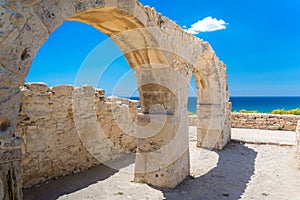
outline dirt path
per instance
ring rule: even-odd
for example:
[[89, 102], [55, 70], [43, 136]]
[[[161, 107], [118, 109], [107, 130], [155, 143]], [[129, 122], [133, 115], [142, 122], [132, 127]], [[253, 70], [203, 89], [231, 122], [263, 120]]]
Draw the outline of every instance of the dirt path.
[[[24, 200], [51, 200], [55, 199], [66, 200], [86, 200], [142, 199], [165, 199], [196, 200], [225, 199], [230, 200], [241, 199], [300, 200], [300, 171], [297, 167], [297, 164], [293, 147], [289, 146], [245, 144], [237, 142], [231, 142], [223, 151], [211, 151], [195, 148], [195, 127], [190, 127], [191, 137], [190, 149], [191, 155], [191, 176], [185, 180], [173, 190], [158, 190], [147, 185], [132, 182], [133, 178], [134, 158], [128, 157], [122, 160], [114, 161], [119, 164], [120, 170], [114, 170], [104, 166], [100, 166], [78, 174], [60, 178], [31, 188], [24, 191]], [[235, 129], [233, 136], [236, 132], [241, 131], [245, 134], [243, 130]], [[295, 137], [293, 131], [289, 137]], [[250, 135], [252, 130], [248, 130]]]

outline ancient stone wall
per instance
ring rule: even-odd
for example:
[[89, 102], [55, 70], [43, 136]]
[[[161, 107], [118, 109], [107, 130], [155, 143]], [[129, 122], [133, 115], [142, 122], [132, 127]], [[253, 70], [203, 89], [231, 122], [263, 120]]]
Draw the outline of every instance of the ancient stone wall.
[[265, 114], [259, 113], [261, 114], [256, 114], [236, 113], [232, 113], [232, 119], [231, 117], [232, 127], [235, 128], [253, 128], [258, 129], [275, 130], [279, 130], [296, 131], [297, 121], [300, 120], [300, 116], [294, 115], [283, 115]]
[[[231, 124], [232, 128], [241, 128], [256, 129], [275, 130], [279, 130], [296, 131], [297, 121], [300, 120], [300, 116], [294, 115], [279, 115], [271, 114], [255, 113], [251, 114], [243, 113], [232, 113], [231, 116]], [[196, 115], [192, 115], [190, 116], [189, 117], [189, 126], [197, 126], [198, 121], [198, 117]]]
[[[118, 158], [127, 152], [135, 151], [136, 145], [136, 140], [127, 133], [134, 132], [134, 126], [126, 127], [126, 131], [120, 129], [117, 120], [122, 120], [122, 116], [126, 116], [128, 110], [132, 121], [135, 121], [138, 110], [138, 102], [114, 98], [104, 98], [104, 91], [87, 86], [76, 88], [66, 85], [62, 85], [49, 88], [45, 84], [39, 83], [33, 83], [22, 86], [22, 98], [16, 134], [23, 138], [22, 151], [23, 155], [22, 160], [22, 169], [23, 187], [27, 187], [34, 184], [56, 177], [78, 172], [112, 159]], [[91, 107], [91, 110], [85, 109], [82, 113], [79, 109], [87, 105]], [[77, 102], [79, 96], [81, 105], [77, 107], [73, 107]], [[81, 130], [82, 122], [86, 130]], [[96, 126], [89, 123], [95, 122]], [[95, 132], [96, 137], [92, 137]]]

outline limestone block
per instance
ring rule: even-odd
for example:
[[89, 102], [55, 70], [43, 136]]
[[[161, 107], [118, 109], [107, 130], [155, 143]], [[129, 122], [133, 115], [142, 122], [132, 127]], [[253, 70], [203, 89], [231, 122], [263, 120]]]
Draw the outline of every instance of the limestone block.
[[9, 18], [2, 18], [5, 20], [4, 24], [8, 24], [7, 30], [0, 32], [4, 33], [0, 39], [2, 43], [0, 54], [1, 62], [6, 68], [24, 78], [28, 71], [32, 61], [34, 58], [39, 48], [44, 42], [48, 37], [48, 33], [39, 20], [36, 16], [32, 14], [30, 8], [24, 8], [19, 5], [21, 4], [16, 4], [16, 9], [12, 11], [8, 3], [6, 4], [2, 4], [2, 8], [6, 10], [5, 13], [9, 12], [10, 13], [4, 16], [9, 16]]
[[46, 84], [44, 83], [40, 83], [36, 82], [34, 83], [28, 83], [23, 85], [28, 89], [28, 90], [36, 92], [49, 92], [50, 90]]
[[285, 130], [292, 131], [296, 130], [297, 122], [300, 118], [300, 116], [294, 115], [282, 115], [264, 114], [254, 113], [256, 114], [238, 113], [233, 113], [231, 117], [232, 122], [232, 127], [245, 128], [253, 128], [271, 130]]
[[1, 1], [0, 4], [1, 19], [0, 20], [0, 41], [2, 42], [6, 40], [8, 38], [13, 39], [19, 35], [18, 28], [19, 30], [24, 26], [25, 18], [22, 12], [22, 8], [18, 2], [14, 1]]
[[197, 131], [197, 146], [202, 148], [209, 149], [221, 149], [225, 146], [219, 146], [219, 143], [223, 144], [222, 143], [222, 134], [223, 130], [221, 129], [215, 129], [211, 128], [211, 129], [202, 128], [198, 128]]
[[86, 11], [90, 9], [96, 8], [100, 8], [104, 7], [105, 3], [105, 0], [95, 0], [97, 1], [93, 0], [72, 0], [74, 7], [76, 12], [81, 12]]
[[56, 97], [63, 97], [61, 96], [69, 97], [71, 96], [74, 88], [72, 87], [74, 86], [68, 85], [58, 85], [60, 86], [56, 86], [52, 88], [51, 87], [51, 91], [54, 95], [55, 94]]
[[70, 1], [52, 0], [45, 0], [38, 3], [33, 6], [34, 14], [35, 12], [36, 16], [40, 18], [44, 25], [51, 34], [63, 21], [64, 21], [75, 14], [75, 9], [73, 5]]
[[12, 150], [0, 150], [0, 161], [1, 159], [0, 168], [0, 198], [4, 200], [21, 200], [22, 198], [22, 182], [20, 174], [21, 174], [21, 149], [14, 149]]
[[134, 5], [134, 9], [133, 14], [138, 20], [141, 23], [145, 26], [146, 26], [148, 19], [147, 13], [145, 11], [144, 6], [137, 1]]
[[[163, 154], [165, 153], [156, 152], [153, 157], [146, 156], [140, 153], [137, 153], [136, 158], [135, 167], [135, 179], [134, 177], [135, 182], [146, 183], [157, 187], [164, 188], [174, 188], [189, 175], [189, 167], [190, 169], [189, 160], [189, 151], [185, 151], [179, 159], [175, 160], [167, 166], [164, 164], [159, 163], [159, 161], [163, 163], [162, 158], [164, 158], [167, 156]], [[163, 166], [159, 170], [151, 171], [144, 173], [140, 173], [147, 168], [155, 168], [155, 166]]]
[[146, 11], [148, 15], [148, 21], [147, 26], [150, 27], [155, 27], [159, 26], [159, 28], [162, 22], [162, 16], [161, 14], [156, 12], [155, 8], [150, 8], [149, 6], [145, 6], [145, 8], [144, 8]]
[[[117, 3], [118, 1], [117, 7], [123, 11], [127, 12], [132, 14], [135, 8], [135, 6], [133, 6], [137, 3], [133, 0], [117, 0]], [[114, 4], [114, 0], [106, 0], [106, 3], [105, 1], [106, 6], [109, 6], [109, 4]]]
[[1, 99], [0, 121], [0, 141], [4, 140], [10, 143], [10, 141], [15, 131], [18, 118], [18, 114], [19, 106], [21, 99], [21, 94], [19, 88], [8, 87], [4, 87], [0, 89], [1, 98], [2, 97], [6, 97]]
[[[142, 134], [138, 140], [135, 170], [135, 182], [144, 182], [158, 187], [171, 188], [175, 187], [180, 182], [189, 174], [189, 155], [187, 121], [175, 115], [154, 115], [142, 114], [138, 116], [138, 125], [142, 126], [137, 128], [137, 132], [138, 136]], [[152, 125], [161, 127], [160, 129], [155, 131], [151, 128], [146, 128]], [[176, 177], [173, 177], [175, 173]]]

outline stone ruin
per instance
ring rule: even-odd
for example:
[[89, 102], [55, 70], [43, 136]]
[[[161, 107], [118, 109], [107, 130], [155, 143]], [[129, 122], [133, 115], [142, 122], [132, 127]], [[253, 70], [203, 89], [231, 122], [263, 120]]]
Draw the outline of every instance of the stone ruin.
[[[0, 103], [0, 199], [22, 199], [22, 180], [21, 175], [22, 139], [16, 135], [23, 132], [16, 127], [20, 116], [26, 117], [22, 120], [32, 120], [27, 118], [20, 105], [22, 98], [36, 100], [44, 97], [26, 96], [26, 88], [23, 87], [23, 98], [20, 87], [24, 85], [24, 79], [37, 52], [52, 32], [66, 20], [72, 20], [89, 24], [110, 37], [120, 49], [131, 67], [135, 72], [140, 98], [141, 109], [136, 116], [135, 130], [137, 142], [135, 181], [141, 181], [158, 187], [173, 188], [189, 174], [188, 124], [187, 107], [188, 87], [192, 74], [194, 74], [197, 89], [198, 129], [198, 147], [222, 149], [230, 139], [230, 114], [231, 106], [229, 100], [226, 67], [218, 58], [209, 44], [187, 33], [172, 21], [158, 13], [153, 8], [145, 7], [135, 0], [100, 0], [96, 1], [86, 0], [1, 0], [0, 5], [0, 83]], [[48, 119], [56, 115], [57, 119], [62, 119], [68, 114], [73, 113], [74, 121], [66, 118], [55, 134], [59, 135], [63, 130], [71, 128], [70, 123], [74, 123], [78, 134], [85, 134], [97, 125], [98, 121], [87, 121], [80, 123], [81, 119], [87, 120], [92, 112], [92, 117], [105, 117], [94, 112], [93, 104], [82, 103], [94, 99], [96, 93], [90, 88], [73, 89], [69, 87], [55, 87], [50, 90], [45, 86], [37, 86], [37, 93], [46, 92], [45, 97], [64, 104], [55, 103], [49, 107], [40, 107], [41, 111], [33, 110], [31, 114], [35, 112], [44, 116], [45, 127], [50, 127], [45, 132], [51, 131], [51, 123]], [[63, 112], [61, 116], [54, 113], [63, 106], [70, 106], [69, 99], [62, 99], [54, 94], [65, 94], [72, 91], [78, 98], [73, 99], [73, 112], [68, 111]], [[61, 145], [70, 141], [62, 136]], [[27, 129], [34, 131], [35, 127], [28, 124]], [[27, 93], [36, 86], [30, 84]], [[23, 148], [27, 145], [24, 139]], [[26, 166], [23, 172], [26, 177]], [[55, 110], [47, 112], [47, 108]], [[93, 143], [88, 143], [93, 149]], [[73, 146], [78, 151], [79, 146]], [[89, 165], [94, 165], [92, 159]], [[42, 140], [35, 137], [30, 139]], [[112, 150], [112, 154], [119, 155]], [[157, 174], [164, 175], [157, 178]], [[81, 150], [83, 156], [85, 150]], [[111, 154], [109, 158], [115, 157]]]
[[[23, 187], [28, 187], [46, 180], [82, 171], [105, 162], [119, 158], [129, 153], [135, 153], [138, 142], [134, 136], [136, 129], [135, 124], [139, 110], [137, 101], [112, 97], [104, 98], [104, 90], [95, 89], [90, 86], [75, 87], [68, 85], [62, 85], [49, 88], [45, 84], [39, 83], [31, 83], [21, 87], [22, 98], [16, 131], [16, 135], [23, 138], [22, 149], [22, 173]], [[78, 109], [73, 109], [79, 99], [82, 106]], [[122, 127], [122, 124], [126, 124], [126, 128]], [[80, 109], [83, 105], [86, 109]]]

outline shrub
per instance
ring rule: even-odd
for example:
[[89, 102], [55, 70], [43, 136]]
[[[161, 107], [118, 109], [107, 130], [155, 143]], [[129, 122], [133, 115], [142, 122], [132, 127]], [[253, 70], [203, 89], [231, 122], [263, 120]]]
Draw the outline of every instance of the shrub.
[[243, 109], [238, 112], [243, 113], [258, 113], [258, 111], [256, 110], [247, 110]]
[[271, 114], [283, 114], [296, 115], [300, 115], [300, 108], [296, 108], [296, 109], [287, 110], [283, 109], [277, 109], [272, 111]]
[[[289, 110], [281, 109], [277, 109], [272, 111], [271, 114], [279, 114], [283, 115], [281, 114], [296, 115], [300, 115], [300, 108], [297, 108]], [[260, 113], [256, 110], [249, 110], [243, 109], [239, 111], [237, 111], [240, 113]], [[232, 112], [237, 112], [236, 109], [235, 111]]]
[[195, 113], [191, 112], [188, 113], [189, 116], [196, 115]]

